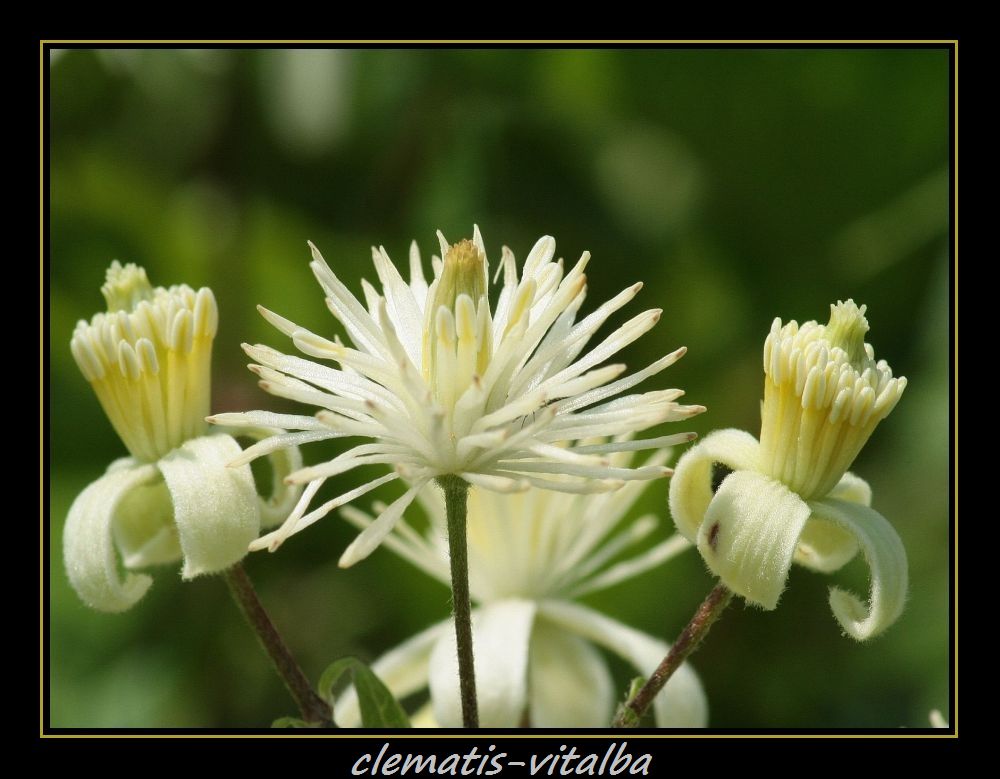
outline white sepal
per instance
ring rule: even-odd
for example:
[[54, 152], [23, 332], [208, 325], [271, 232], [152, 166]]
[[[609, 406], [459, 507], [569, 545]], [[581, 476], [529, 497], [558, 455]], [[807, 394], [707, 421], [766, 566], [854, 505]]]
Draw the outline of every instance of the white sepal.
[[[857, 555], [858, 544], [854, 535], [836, 524], [814, 516], [806, 523], [793, 559], [798, 563], [813, 570], [823, 573], [830, 573], [838, 570]], [[827, 497], [840, 499], [869, 506], [871, 502], [872, 492], [867, 482], [851, 473], [845, 473], [838, 484]]]
[[249, 464], [231, 468], [226, 465], [242, 452], [238, 442], [229, 435], [219, 434], [190, 439], [157, 462], [172, 497], [175, 520], [184, 557], [182, 578], [189, 579], [202, 574], [221, 571], [233, 565], [246, 555], [248, 545], [258, 536], [260, 520], [259, 503]]
[[838, 483], [825, 498], [833, 498], [861, 504], [867, 506], [871, 506], [872, 490], [867, 481], [850, 472], [846, 472]]
[[[480, 723], [481, 727], [517, 727], [521, 724], [527, 701], [527, 671], [529, 646], [537, 604], [532, 601], [511, 599], [489, 603], [473, 613], [473, 645]], [[454, 628], [450, 623], [449, 628], [439, 639], [432, 652], [430, 662], [430, 686], [435, 718], [442, 727], [462, 727], [456, 642]]]
[[734, 429], [726, 429], [712, 433], [682, 455], [675, 468], [671, 481], [669, 496], [669, 506], [677, 529], [692, 542], [696, 540], [700, 526], [713, 496], [712, 486], [713, 464], [719, 463], [733, 471], [756, 470], [760, 443], [747, 432]]
[[113, 526], [114, 540], [126, 568], [137, 569], [180, 561], [182, 556], [177, 530], [174, 523], [171, 497], [162, 479], [158, 475], [154, 481], [133, 487], [121, 499]]
[[852, 594], [835, 587], [830, 590], [830, 604], [835, 617], [848, 635], [860, 641], [873, 637], [883, 631], [896, 621], [904, 608], [908, 584], [908, 568], [905, 550], [898, 535], [890, 523], [878, 512], [864, 505], [836, 499], [820, 500], [810, 504], [816, 515], [832, 522], [854, 535], [860, 545], [870, 569], [871, 585], [868, 604], [864, 603]]
[[535, 624], [530, 643], [528, 674], [529, 720], [532, 728], [572, 727], [589, 728], [606, 727], [612, 712], [616, 692], [605, 661], [590, 643], [543, 619], [538, 619]]
[[[285, 480], [287, 476], [303, 467], [301, 452], [298, 446], [285, 443], [280, 447], [266, 446], [266, 455], [271, 465], [272, 473], [271, 494], [267, 497], [259, 496], [260, 512], [260, 527], [264, 529], [278, 525], [286, 519], [296, 505], [303, 488], [301, 484], [288, 484]], [[259, 442], [271, 440], [288, 441], [296, 435], [320, 435], [315, 431], [308, 431], [304, 434], [288, 433], [283, 429], [261, 426], [250, 426], [237, 429], [225, 429], [225, 433], [235, 436], [245, 436]], [[248, 451], [244, 450], [241, 455], [245, 458]]]
[[120, 612], [127, 609], [140, 599], [152, 583], [152, 579], [147, 575], [127, 573], [123, 579], [119, 575], [119, 566], [113, 535], [115, 518], [121, 502], [135, 487], [155, 481], [158, 477], [155, 466], [120, 460], [113, 463], [108, 473], [86, 487], [74, 501], [69, 511], [63, 537], [64, 559], [70, 583], [87, 606], [106, 612]]
[[[539, 604], [539, 616], [572, 632], [607, 648], [625, 659], [644, 675], [650, 675], [670, 650], [666, 643], [620, 623], [589, 608], [566, 601], [548, 600]], [[658, 726], [666, 728], [704, 728], [708, 722], [708, 703], [700, 681], [689, 664], [683, 663], [656, 698], [653, 705]]]
[[718, 576], [726, 586], [749, 601], [770, 610], [775, 608], [785, 585], [799, 537], [811, 513], [809, 505], [780, 482], [753, 471], [735, 471], [724, 480], [710, 503], [699, 531], [698, 548], [712, 572]]

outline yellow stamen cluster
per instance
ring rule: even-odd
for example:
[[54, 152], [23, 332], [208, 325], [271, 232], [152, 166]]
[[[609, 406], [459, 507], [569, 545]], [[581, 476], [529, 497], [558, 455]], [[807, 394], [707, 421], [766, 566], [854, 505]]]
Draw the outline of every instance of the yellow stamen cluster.
[[764, 345], [763, 364], [766, 376], [762, 418], [760, 470], [779, 480], [807, 500], [826, 496], [849, 468], [879, 422], [893, 410], [907, 384], [905, 377], [894, 378], [885, 360], [875, 361], [873, 347], [863, 340], [868, 327], [864, 309], [850, 300], [831, 305], [830, 322], [825, 326], [811, 320], [800, 327], [794, 320], [783, 326], [780, 319], [775, 319]]
[[492, 322], [488, 299], [486, 258], [471, 240], [463, 240], [449, 248], [445, 255], [440, 278], [434, 282], [425, 316], [422, 368], [424, 378], [431, 387], [436, 401], [447, 409], [452, 407], [477, 377], [481, 378], [488, 367], [492, 350]]
[[115, 260], [110, 267], [102, 290], [109, 312], [96, 314], [89, 322], [79, 321], [70, 342], [73, 355], [85, 378], [91, 383], [110, 421], [133, 457], [152, 463], [190, 438], [201, 435], [207, 427], [204, 418], [209, 413], [211, 349], [218, 323], [218, 309], [212, 291], [205, 287], [196, 292], [186, 285], [152, 288], [143, 269], [131, 263], [123, 266]]

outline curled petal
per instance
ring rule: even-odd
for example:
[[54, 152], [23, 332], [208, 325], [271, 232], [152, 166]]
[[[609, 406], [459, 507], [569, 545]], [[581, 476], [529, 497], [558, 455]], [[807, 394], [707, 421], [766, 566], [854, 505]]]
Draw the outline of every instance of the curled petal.
[[[539, 616], [580, 636], [607, 648], [625, 659], [643, 674], [650, 675], [670, 650], [666, 643], [620, 623], [589, 608], [569, 602], [552, 600], [539, 603]], [[702, 728], [708, 725], [708, 706], [705, 694], [697, 675], [688, 663], [683, 663], [654, 700], [653, 706], [658, 726], [666, 728]]]
[[[480, 721], [482, 727], [517, 727], [521, 724], [527, 702], [527, 673], [529, 646], [536, 610], [536, 602], [511, 599], [487, 604], [473, 614], [473, 647]], [[454, 628], [449, 621], [449, 629], [442, 634], [432, 652], [430, 662], [430, 686], [436, 721], [443, 727], [462, 727], [456, 642]]]
[[169, 492], [161, 478], [157, 477], [154, 481], [136, 486], [123, 497], [117, 511], [113, 529], [115, 542], [126, 568], [136, 569], [179, 561], [182, 557], [177, 530], [174, 523], [172, 503]]
[[769, 610], [776, 607], [785, 584], [799, 538], [811, 512], [809, 505], [780, 482], [753, 471], [735, 471], [724, 480], [709, 505], [698, 535], [698, 548], [709, 567], [729, 588], [746, 599]]
[[303, 467], [301, 452], [296, 443], [326, 438], [332, 435], [321, 431], [307, 431], [303, 433], [286, 433], [284, 429], [251, 426], [236, 430], [226, 430], [231, 434], [249, 437], [259, 442], [243, 452], [243, 456], [237, 462], [250, 460], [251, 451], [260, 446], [260, 451], [266, 454], [272, 470], [271, 493], [267, 498], [260, 496], [260, 528], [268, 528], [279, 524], [285, 520], [295, 506], [302, 491], [302, 484], [286, 484], [286, 477]]
[[846, 472], [840, 481], [826, 497], [860, 504], [866, 506], [871, 506], [872, 491], [868, 482], [852, 473]]
[[814, 516], [806, 523], [794, 555], [794, 562], [821, 573], [831, 573], [838, 570], [855, 557], [858, 550], [858, 544], [854, 537], [835, 524]]
[[694, 542], [714, 493], [713, 479], [722, 474], [715, 469], [716, 462], [730, 471], [756, 470], [760, 443], [750, 434], [736, 429], [727, 429], [712, 433], [686, 452], [678, 462], [671, 480], [669, 499], [670, 510], [678, 530], [690, 541]]
[[835, 587], [830, 591], [830, 604], [835, 617], [847, 634], [860, 641], [873, 637], [894, 623], [904, 608], [908, 582], [908, 568], [905, 550], [896, 531], [882, 515], [869, 507], [856, 503], [830, 498], [810, 504], [816, 515], [837, 525], [855, 536], [862, 549], [870, 570], [871, 586], [868, 605], [864, 603], [852, 594]]
[[176, 524], [184, 557], [183, 578], [189, 579], [202, 574], [224, 570], [245, 557], [249, 543], [258, 535], [260, 519], [258, 499], [252, 474], [248, 465], [232, 468], [227, 466], [241, 451], [239, 444], [230, 435], [216, 434], [190, 440], [168, 454], [157, 463], [172, 497]]
[[[829, 573], [837, 570], [854, 558], [858, 550], [858, 544], [854, 535], [836, 524], [814, 516], [808, 521], [802, 534], [795, 555], [795, 562], [818, 572]], [[851, 473], [845, 473], [838, 484], [827, 497], [840, 499], [869, 506], [871, 502], [871, 489], [867, 482]]]
[[64, 531], [64, 559], [70, 583], [84, 602], [93, 608], [109, 612], [120, 612], [127, 609], [140, 599], [152, 583], [152, 579], [145, 575], [128, 573], [121, 579], [113, 535], [113, 525], [123, 499], [136, 487], [156, 481], [158, 476], [155, 466], [139, 464], [132, 460], [129, 466], [118, 460], [105, 475], [86, 487], [74, 501], [69, 511]]
[[611, 716], [616, 692], [605, 661], [590, 643], [543, 619], [538, 619], [535, 625], [530, 642], [528, 676], [529, 704], [529, 719], [533, 728], [567, 727], [597, 728], [606, 727]]

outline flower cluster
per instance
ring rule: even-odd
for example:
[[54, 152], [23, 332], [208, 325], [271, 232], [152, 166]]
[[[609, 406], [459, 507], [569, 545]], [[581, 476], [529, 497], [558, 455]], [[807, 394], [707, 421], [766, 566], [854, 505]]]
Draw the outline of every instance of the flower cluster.
[[[493, 282], [504, 277], [493, 303], [486, 248], [477, 227], [472, 238], [450, 245], [441, 233], [429, 283], [417, 246], [411, 245], [407, 282], [382, 248], [371, 250], [380, 288], [362, 280], [363, 303], [346, 287], [312, 244], [312, 270], [346, 339], [322, 337], [262, 307], [260, 311], [305, 357], [244, 343], [264, 391], [320, 409], [314, 415], [255, 411], [208, 416], [218, 308], [209, 288], [153, 287], [141, 267], [114, 262], [102, 290], [108, 310], [76, 325], [70, 351], [129, 453], [75, 498], [62, 537], [68, 578], [83, 601], [96, 609], [122, 612], [141, 598], [153, 580], [140, 569], [181, 561], [183, 578], [226, 570], [251, 550], [272, 549], [336, 509], [361, 531], [339, 560], [349, 567], [382, 544], [446, 585], [462, 566], [448, 529], [467, 530], [471, 599], [464, 594], [464, 626], [455, 633], [451, 619], [432, 626], [379, 658], [372, 667], [398, 699], [430, 691], [414, 723], [454, 727], [475, 722], [474, 665], [481, 722], [486, 727], [599, 727], [607, 724], [618, 697], [599, 646], [648, 676], [670, 650], [665, 643], [576, 602], [577, 598], [648, 571], [694, 544], [724, 586], [764, 609], [776, 608], [793, 561], [820, 572], [834, 572], [862, 551], [872, 574], [868, 602], [832, 587], [829, 603], [844, 632], [861, 641], [879, 634], [902, 614], [907, 588], [907, 560], [901, 541], [887, 520], [871, 508], [871, 488], [847, 469], [907, 387], [866, 342], [866, 310], [850, 300], [832, 306], [828, 324], [774, 321], [763, 348], [764, 390], [760, 439], [740, 430], [717, 430], [680, 457], [668, 501], [679, 534], [640, 552], [629, 552], [658, 527], [658, 517], [625, 518], [650, 481], [668, 475], [669, 446], [694, 440], [693, 433], [641, 436], [653, 427], [699, 414], [704, 407], [678, 404], [681, 390], [631, 391], [681, 358], [683, 347], [634, 372], [609, 360], [656, 325], [661, 312], [652, 308], [617, 326], [595, 347], [589, 341], [643, 286], [635, 282], [582, 318], [589, 253], [567, 269], [548, 235], [537, 242], [520, 268], [505, 246]], [[708, 722], [704, 691], [691, 667], [682, 664], [652, 704], [659, 726], [702, 727]], [[315, 507], [311, 504], [325, 481], [363, 466], [379, 466], [382, 474]], [[339, 437], [362, 440], [327, 462], [303, 466], [298, 446]], [[405, 483], [405, 494], [367, 514], [349, 503], [395, 479]], [[264, 455], [272, 462], [274, 490], [268, 499], [259, 498], [249, 463]], [[341, 726], [359, 724], [357, 691], [349, 690], [335, 704], [335, 718]], [[464, 527], [454, 499], [468, 500]], [[234, 435], [256, 441], [244, 451]], [[685, 659], [680, 641], [670, 659]], [[431, 482], [449, 489], [447, 503]], [[658, 450], [637, 463], [636, 452]]]

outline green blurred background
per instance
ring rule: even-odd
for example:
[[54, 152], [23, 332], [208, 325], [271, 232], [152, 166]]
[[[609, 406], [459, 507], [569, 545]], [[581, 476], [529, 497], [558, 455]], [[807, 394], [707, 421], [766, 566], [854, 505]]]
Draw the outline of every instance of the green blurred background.
[[[51, 724], [55, 726], [263, 726], [294, 709], [216, 577], [182, 583], [176, 569], [158, 571], [148, 597], [121, 616], [86, 609], [68, 586], [61, 560], [61, 529], [72, 498], [124, 451], [68, 352], [73, 323], [101, 309], [103, 272], [112, 258], [144, 264], [155, 284], [209, 285], [215, 290], [223, 318], [215, 345], [214, 411], [277, 407], [246, 370], [241, 340], [292, 348], [254, 312], [257, 302], [327, 336], [337, 331], [307, 265], [310, 238], [356, 292], [362, 275], [372, 279], [369, 245], [382, 243], [398, 262], [414, 237], [430, 256], [438, 227], [454, 242], [480, 224], [491, 258], [507, 243], [521, 261], [539, 235], [552, 234], [567, 260], [591, 250], [589, 309], [635, 279], [647, 285], [623, 317], [655, 305], [665, 309], [659, 326], [625, 352], [636, 367], [684, 343], [690, 353], [656, 380], [710, 409], [690, 426], [701, 433], [730, 425], [758, 433], [762, 343], [773, 317], [825, 320], [830, 301], [848, 297], [869, 304], [870, 340], [910, 387], [853, 468], [874, 486], [874, 505], [895, 523], [910, 557], [911, 587], [907, 611], [890, 632], [864, 646], [842, 637], [825, 601], [829, 583], [867, 591], [866, 568], [857, 560], [832, 578], [795, 569], [779, 610], [733, 607], [694, 660], [710, 697], [712, 725], [722, 727], [926, 727], [928, 710], [949, 707], [949, 477], [948, 52], [941, 50], [413, 50], [64, 50], [51, 52], [50, 411], [51, 489]], [[312, 678], [345, 653], [370, 659], [448, 612], [448, 591], [383, 549], [347, 572], [335, 563], [355, 532], [333, 515], [272, 554], [255, 554], [246, 563], [274, 617]], [[671, 639], [712, 584], [698, 556], [690, 551], [679, 560], [588, 599], [589, 604], [647, 631]], [[666, 482], [653, 484], [638, 509], [661, 512], [667, 535]], [[313, 462], [343, 447], [312, 445], [304, 454]], [[614, 664], [624, 690], [628, 670]]]

